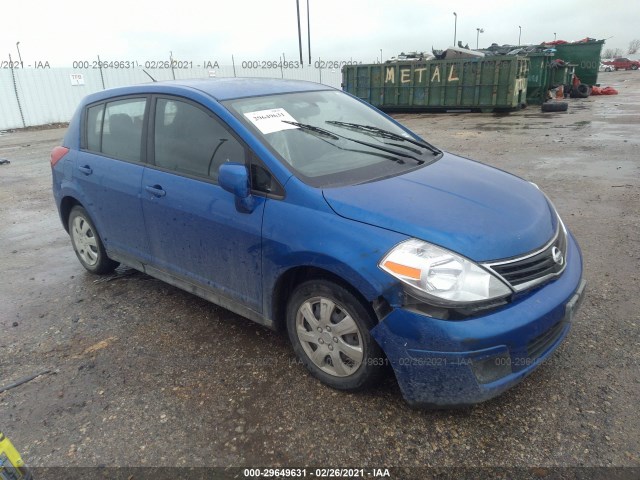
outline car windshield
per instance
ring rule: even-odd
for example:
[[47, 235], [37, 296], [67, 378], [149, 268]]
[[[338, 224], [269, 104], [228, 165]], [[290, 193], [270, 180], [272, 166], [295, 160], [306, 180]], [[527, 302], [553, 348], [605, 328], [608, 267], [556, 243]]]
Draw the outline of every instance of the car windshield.
[[315, 91], [256, 97], [227, 101], [225, 105], [279, 155], [282, 160], [300, 179], [313, 186], [324, 187], [363, 183], [404, 173], [432, 162], [440, 157], [441, 152], [430, 144], [415, 138], [393, 122], [366, 105], [339, 91]]

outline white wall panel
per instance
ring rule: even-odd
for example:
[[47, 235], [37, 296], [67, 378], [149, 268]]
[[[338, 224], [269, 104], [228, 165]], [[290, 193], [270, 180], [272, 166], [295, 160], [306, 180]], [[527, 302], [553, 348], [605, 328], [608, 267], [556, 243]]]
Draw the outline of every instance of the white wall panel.
[[[103, 78], [105, 88], [152, 82], [142, 69], [102, 69], [102, 78], [98, 69], [51, 68], [53, 69], [18, 69], [14, 70], [19, 98], [26, 126], [32, 126], [69, 121], [81, 99], [88, 94], [103, 90]], [[319, 69], [307, 66], [297, 69], [262, 69], [240, 68], [242, 62], [236, 62], [235, 75], [233, 65], [226, 65], [213, 69], [200, 68], [186, 69], [157, 69], [146, 70], [158, 81], [177, 79], [210, 78], [212, 72], [216, 78], [239, 76], [250, 77], [297, 79], [316, 82], [340, 88], [341, 74], [339, 69]], [[3, 68], [0, 72], [0, 130], [24, 127], [13, 85], [11, 70]], [[70, 74], [83, 74], [84, 85], [72, 85]]]

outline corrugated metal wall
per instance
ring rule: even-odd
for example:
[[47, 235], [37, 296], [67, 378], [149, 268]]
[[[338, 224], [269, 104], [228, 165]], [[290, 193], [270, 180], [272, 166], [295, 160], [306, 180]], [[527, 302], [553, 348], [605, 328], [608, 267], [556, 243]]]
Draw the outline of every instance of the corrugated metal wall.
[[[87, 69], [52, 68], [44, 69], [0, 69], [0, 130], [17, 128], [69, 121], [81, 99], [88, 94], [108, 88], [151, 82], [150, 78], [140, 69]], [[230, 66], [221, 66], [212, 70], [202, 68], [186, 69], [160, 69], [146, 70], [158, 81], [177, 79], [221, 77], [258, 77], [306, 80], [321, 83], [340, 89], [341, 73], [339, 69], [319, 69], [312, 66], [296, 69], [277, 68], [271, 69], [246, 69]], [[85, 85], [72, 85], [71, 74], [81, 74]]]

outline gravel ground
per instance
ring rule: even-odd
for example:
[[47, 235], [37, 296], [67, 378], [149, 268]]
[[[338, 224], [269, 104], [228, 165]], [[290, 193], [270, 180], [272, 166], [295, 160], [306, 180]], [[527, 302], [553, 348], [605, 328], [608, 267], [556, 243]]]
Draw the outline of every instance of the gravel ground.
[[48, 154], [64, 135], [64, 129], [0, 133], [0, 157], [12, 162], [0, 167], [0, 261], [3, 285], [0, 291], [0, 386], [48, 369], [45, 375], [0, 394], [0, 430], [9, 436], [31, 466], [300, 466], [437, 467], [460, 466], [550, 467], [611, 466], [640, 467], [639, 375], [640, 265], [640, 72], [614, 72], [601, 75], [601, 81], [618, 89], [621, 95], [569, 101], [569, 112], [542, 114], [537, 106], [508, 115], [476, 114], [402, 114], [395, 117], [440, 147], [516, 173], [536, 183], [549, 194], [583, 248], [588, 292], [568, 337], [550, 361], [516, 387], [496, 399], [470, 409], [443, 411], [413, 410], [406, 405], [393, 378], [389, 377], [378, 389], [359, 394], [338, 393], [316, 382], [296, 363], [286, 335], [274, 333], [214, 305], [135, 271], [120, 268], [115, 276], [99, 279], [83, 270], [58, 219], [51, 192]]

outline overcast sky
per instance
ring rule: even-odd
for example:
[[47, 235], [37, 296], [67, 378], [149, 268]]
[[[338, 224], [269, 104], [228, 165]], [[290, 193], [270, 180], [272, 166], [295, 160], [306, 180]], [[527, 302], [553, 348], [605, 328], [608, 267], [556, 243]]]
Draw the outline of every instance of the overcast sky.
[[[17, 61], [17, 41], [24, 63], [47, 60], [52, 67], [68, 67], [76, 60], [94, 60], [98, 54], [105, 60], [134, 60], [141, 61], [167, 59], [171, 50], [175, 60], [217, 61], [222, 65], [231, 64], [232, 53], [236, 61], [277, 59], [284, 53], [288, 61], [298, 57], [298, 41], [295, 0], [239, 0], [199, 2], [192, 0], [165, 2], [146, 0], [110, 0], [106, 2], [67, 0], [40, 2], [23, 0], [4, 3], [0, 36], [0, 60], [8, 60], [9, 53]], [[490, 0], [458, 0], [454, 2], [405, 0], [310, 0], [312, 59], [377, 61], [382, 48], [384, 60], [403, 51], [442, 49], [453, 44], [455, 18], [452, 12], [457, 12], [457, 39], [475, 49], [477, 28], [485, 29], [480, 35], [480, 48], [495, 43], [517, 44], [521, 25], [523, 44], [536, 44], [556, 38], [571, 41], [589, 37], [607, 40], [604, 48], [621, 48], [626, 52], [630, 40], [640, 37], [640, 2], [636, 0], [540, 0], [536, 1]], [[300, 0], [304, 56], [307, 60], [306, 0]]]

